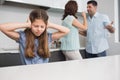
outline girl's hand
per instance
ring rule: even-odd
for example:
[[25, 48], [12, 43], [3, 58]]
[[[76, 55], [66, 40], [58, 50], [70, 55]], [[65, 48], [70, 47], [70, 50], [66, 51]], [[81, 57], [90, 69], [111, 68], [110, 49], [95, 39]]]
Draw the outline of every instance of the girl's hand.
[[29, 18], [28, 18], [26, 22], [27, 22], [29, 26], [27, 27], [30, 28], [31, 28], [31, 22]]
[[47, 28], [52, 28], [53, 27], [53, 23], [52, 23], [48, 21]]

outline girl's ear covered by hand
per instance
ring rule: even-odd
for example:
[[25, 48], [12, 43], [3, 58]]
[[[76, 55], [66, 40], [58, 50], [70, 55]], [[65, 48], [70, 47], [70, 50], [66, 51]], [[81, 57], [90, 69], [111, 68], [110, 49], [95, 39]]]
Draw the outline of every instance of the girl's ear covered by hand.
[[31, 28], [31, 22], [29, 17], [26, 22], [30, 25], [27, 27]]

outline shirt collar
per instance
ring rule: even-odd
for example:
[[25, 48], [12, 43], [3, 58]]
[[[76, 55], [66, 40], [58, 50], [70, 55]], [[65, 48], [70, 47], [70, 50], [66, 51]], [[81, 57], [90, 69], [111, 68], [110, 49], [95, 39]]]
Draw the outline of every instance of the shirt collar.
[[97, 17], [98, 16], [98, 12], [96, 12], [93, 17]]
[[[98, 12], [96, 12], [92, 18], [96, 18], [98, 16]], [[90, 15], [88, 18], [91, 20]]]

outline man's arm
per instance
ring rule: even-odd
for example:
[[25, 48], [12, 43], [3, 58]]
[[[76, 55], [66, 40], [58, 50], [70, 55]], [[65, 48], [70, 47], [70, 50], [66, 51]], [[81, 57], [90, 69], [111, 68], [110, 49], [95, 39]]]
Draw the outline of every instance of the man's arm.
[[110, 24], [105, 27], [110, 33], [114, 33], [115, 32], [115, 28], [111, 25], [113, 25], [113, 20]]
[[79, 34], [85, 37], [87, 36], [87, 31], [86, 30], [84, 31], [80, 31], [79, 29]]

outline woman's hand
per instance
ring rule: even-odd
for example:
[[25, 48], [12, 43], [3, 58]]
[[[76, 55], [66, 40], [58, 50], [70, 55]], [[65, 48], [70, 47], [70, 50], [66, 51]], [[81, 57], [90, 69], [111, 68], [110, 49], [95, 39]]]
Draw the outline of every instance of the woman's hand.
[[86, 18], [86, 12], [82, 12], [81, 15], [82, 17]]

